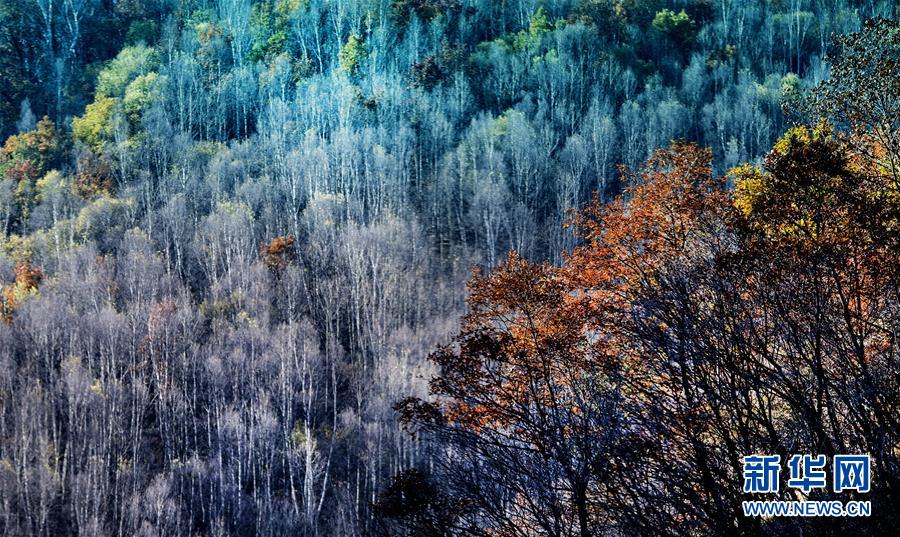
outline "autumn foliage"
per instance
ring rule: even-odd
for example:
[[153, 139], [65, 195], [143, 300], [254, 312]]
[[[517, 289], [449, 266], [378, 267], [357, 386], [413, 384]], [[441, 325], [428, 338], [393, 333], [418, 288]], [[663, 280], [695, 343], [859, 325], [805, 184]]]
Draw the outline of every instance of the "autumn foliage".
[[54, 124], [49, 118], [45, 117], [37, 123], [34, 130], [10, 136], [0, 150], [0, 178], [4, 175], [8, 178], [20, 181], [27, 179], [35, 180], [48, 170], [59, 156], [60, 148], [59, 137]]
[[23, 261], [16, 264], [15, 271], [15, 279], [13, 283], [0, 287], [0, 319], [7, 323], [11, 322], [13, 313], [17, 306], [27, 297], [37, 292], [38, 287], [43, 279], [43, 273], [41, 269]]
[[[712, 173], [710, 151], [679, 142], [654, 154], [641, 169], [624, 177], [629, 187], [609, 205], [596, 200], [571, 220], [583, 239], [559, 267], [531, 264], [514, 253], [488, 276], [477, 273], [470, 284], [469, 311], [456, 342], [432, 355], [441, 373], [431, 382], [435, 401], [406, 400], [399, 406], [403, 419], [448, 440], [458, 448], [445, 466], [452, 491], [479, 504], [480, 526], [492, 528], [485, 534], [512, 535], [524, 524], [548, 535], [596, 535], [599, 528], [639, 529], [650, 534], [780, 533], [784, 523], [764, 523], [741, 516], [740, 458], [749, 453], [825, 453], [872, 453], [880, 483], [870, 498], [885, 509], [897, 499], [898, 394], [896, 326], [900, 326], [897, 231], [900, 201], [890, 173], [858, 154], [859, 140], [851, 142], [824, 125], [790, 130], [775, 146], [762, 167], [742, 166], [731, 172], [732, 190]], [[787, 523], [794, 529], [821, 530], [814, 520]], [[490, 487], [467, 472], [493, 477]], [[829, 499], [829, 492], [812, 493], [811, 499]], [[473, 523], [471, 517], [460, 516], [460, 527]], [[875, 532], [888, 528], [877, 524], [864, 526]]]
[[89, 151], [85, 151], [85, 154], [78, 160], [77, 173], [74, 180], [73, 189], [80, 196], [85, 199], [94, 199], [103, 195], [111, 195], [113, 188], [113, 179], [111, 167], [107, 161], [101, 156]]
[[293, 235], [274, 237], [270, 242], [261, 247], [260, 254], [265, 265], [270, 271], [277, 272], [284, 269], [295, 257], [295, 240]]
[[595, 308], [601, 305], [627, 307], [628, 291], [653, 282], [654, 273], [664, 265], [682, 257], [702, 254], [711, 246], [705, 243], [715, 237], [715, 228], [722, 223], [728, 203], [723, 181], [713, 177], [711, 151], [689, 144], [676, 143], [668, 150], [657, 151], [645, 164], [642, 170], [624, 173], [626, 182], [632, 185], [620, 196], [609, 204], [603, 204], [597, 198], [581, 212], [575, 214], [571, 224], [577, 228], [585, 242], [569, 255], [560, 274], [578, 288], [590, 294]]

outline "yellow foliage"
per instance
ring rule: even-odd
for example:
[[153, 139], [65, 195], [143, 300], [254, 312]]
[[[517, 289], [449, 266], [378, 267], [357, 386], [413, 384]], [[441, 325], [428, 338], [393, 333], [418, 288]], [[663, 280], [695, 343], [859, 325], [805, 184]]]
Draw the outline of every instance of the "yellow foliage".
[[765, 192], [767, 180], [767, 175], [760, 167], [747, 164], [743, 164], [734, 168], [728, 172], [728, 176], [734, 182], [733, 202], [734, 206], [746, 217], [750, 215], [753, 209], [754, 201]]
[[98, 97], [95, 101], [87, 106], [83, 115], [72, 119], [72, 132], [75, 139], [89, 146], [96, 152], [100, 152], [105, 142], [112, 138], [114, 131], [114, 115], [119, 105], [119, 99], [114, 97]]
[[10, 235], [0, 241], [0, 249], [10, 258], [16, 261], [25, 261], [31, 258], [34, 244], [32, 238], [28, 236], [14, 235]]
[[25, 300], [30, 297], [38, 294], [38, 286], [41, 282], [43, 278], [43, 273], [40, 268], [36, 267], [25, 261], [22, 261], [16, 264], [16, 279], [12, 284], [4, 286], [0, 290], [0, 319], [8, 323], [12, 321], [12, 315], [15, 309]]
[[90, 391], [96, 395], [101, 397], [105, 397], [102, 382], [98, 379], [94, 379], [90, 387]]

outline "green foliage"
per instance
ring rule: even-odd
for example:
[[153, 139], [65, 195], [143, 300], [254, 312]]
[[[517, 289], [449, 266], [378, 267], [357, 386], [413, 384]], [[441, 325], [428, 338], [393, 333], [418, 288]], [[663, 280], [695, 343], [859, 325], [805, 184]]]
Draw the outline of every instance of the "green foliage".
[[152, 70], [158, 66], [158, 56], [154, 49], [141, 45], [126, 47], [99, 72], [95, 100], [86, 106], [84, 113], [72, 119], [72, 132], [74, 138], [98, 153], [102, 152], [104, 145], [112, 139], [117, 127], [117, 121], [121, 121], [121, 112], [132, 125], [138, 124], [143, 113], [162, 98], [165, 78]]
[[734, 204], [747, 221], [771, 237], [808, 240], [814, 240], [825, 231], [824, 221], [836, 216], [833, 211], [823, 211], [822, 208], [835, 203], [836, 196], [852, 182], [853, 175], [848, 166], [848, 160], [834, 135], [833, 128], [824, 123], [812, 128], [801, 126], [792, 128], [776, 142], [766, 160], [766, 170], [745, 164], [731, 171], [735, 183]]
[[550, 22], [543, 7], [541, 5], [531, 17], [529, 23], [529, 34], [538, 39], [553, 28], [553, 26]]
[[[543, 8], [539, 7], [537, 11], [530, 17], [528, 29], [519, 31], [515, 34], [502, 38], [507, 45], [514, 51], [537, 51], [545, 35], [554, 29]], [[557, 21], [557, 25], [565, 25], [564, 21]]]
[[668, 9], [664, 9], [656, 13], [651, 26], [656, 30], [671, 37], [676, 42], [681, 45], [686, 45], [692, 42], [696, 36], [696, 25], [683, 9], [677, 14]]
[[253, 5], [250, 20], [251, 48], [248, 58], [252, 61], [260, 61], [271, 62], [273, 58], [288, 52], [289, 36], [292, 32], [289, 25], [292, 18], [296, 17], [300, 10], [307, 8], [310, 0], [277, 0], [273, 1], [265, 1]]
[[252, 39], [251, 49], [248, 58], [252, 61], [260, 61], [272, 55], [276, 55], [282, 52], [284, 44], [287, 38], [283, 22], [276, 27], [276, 19], [272, 3], [267, 1], [255, 4], [252, 7], [250, 22], [250, 31]]
[[607, 0], [579, 0], [575, 5], [572, 15], [573, 19], [594, 27], [600, 35], [618, 41], [626, 37], [628, 23], [627, 16], [621, 4]]
[[707, 66], [711, 68], [730, 62], [737, 54], [737, 46], [730, 44], [715, 49], [710, 52], [707, 58]]
[[309, 0], [275, 0], [274, 10], [277, 15], [285, 20], [294, 15], [299, 10], [309, 6]]
[[788, 73], [781, 78], [780, 89], [780, 98], [783, 103], [792, 103], [797, 101], [802, 96], [803, 90], [801, 78], [794, 73]]
[[352, 33], [339, 53], [339, 63], [343, 72], [349, 75], [353, 75], [357, 73], [363, 61], [367, 58], [368, 54], [367, 48], [357, 35], [356, 33]]
[[304, 424], [299, 420], [297, 420], [290, 434], [292, 445], [298, 451], [302, 449], [305, 445], [307, 441], [307, 436], [305, 430]]
[[129, 84], [137, 77], [148, 73], [157, 67], [158, 61], [158, 55], [154, 50], [143, 45], [124, 47], [121, 52], [99, 73], [96, 90], [96, 97], [116, 97], [121, 98]]
[[245, 218], [249, 221], [253, 221], [253, 211], [249, 205], [241, 201], [226, 200], [216, 204], [216, 212], [231, 216], [237, 216]]
[[17, 261], [26, 261], [32, 258], [34, 250], [34, 241], [32, 237], [27, 235], [9, 235], [5, 237], [0, 234], [0, 252], [10, 259]]
[[561, 30], [566, 27], [567, 23], [564, 19], [558, 19], [552, 24], [541, 6], [530, 18], [528, 28], [514, 33], [506, 34], [494, 40], [480, 43], [476, 47], [471, 57], [472, 64], [484, 69], [490, 69], [494, 63], [497, 55], [510, 54], [520, 54], [525, 56], [529, 64], [536, 65], [543, 63], [552, 63], [558, 60], [558, 52], [554, 49], [547, 49], [542, 45], [546, 36], [554, 31]]
[[157, 72], [152, 72], [136, 77], [128, 86], [125, 91], [123, 101], [123, 108], [127, 118], [133, 122], [139, 121], [141, 115], [155, 103], [162, 99], [162, 89], [165, 83], [165, 77], [161, 77]]
[[34, 180], [30, 178], [24, 178], [18, 181], [14, 194], [14, 198], [19, 208], [21, 221], [27, 221], [31, 209], [34, 204], [35, 199]]
[[517, 120], [522, 120], [524, 115], [520, 112], [515, 110], [506, 110], [492, 122], [489, 131], [494, 139], [501, 139], [508, 133], [510, 121], [514, 118]]

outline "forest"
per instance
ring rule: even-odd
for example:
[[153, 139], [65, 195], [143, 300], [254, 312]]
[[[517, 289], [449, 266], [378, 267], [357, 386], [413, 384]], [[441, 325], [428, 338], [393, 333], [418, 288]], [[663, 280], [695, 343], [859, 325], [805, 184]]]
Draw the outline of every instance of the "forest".
[[[0, 534], [12, 536], [120, 536], [493, 537], [894, 535], [900, 518], [900, 7], [887, 0], [0, 0]], [[742, 457], [752, 454], [869, 454], [873, 468], [869, 493], [813, 490], [802, 498], [870, 500], [872, 517], [746, 517], [742, 512]], [[801, 499], [786, 487], [772, 498]]]

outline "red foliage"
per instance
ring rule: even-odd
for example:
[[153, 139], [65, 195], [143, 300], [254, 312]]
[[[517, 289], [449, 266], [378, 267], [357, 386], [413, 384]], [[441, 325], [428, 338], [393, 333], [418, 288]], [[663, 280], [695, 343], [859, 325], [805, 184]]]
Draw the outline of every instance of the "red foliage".
[[18, 305], [22, 297], [23, 293], [27, 293], [38, 288], [43, 279], [43, 273], [41, 269], [32, 265], [25, 260], [16, 264], [15, 271], [15, 281], [11, 284], [1, 287], [3, 301], [0, 305], [0, 319], [8, 323], [12, 321], [12, 313]]
[[289, 263], [293, 262], [296, 256], [295, 247], [295, 240], [292, 234], [276, 237], [262, 247], [260, 254], [264, 263], [268, 269], [274, 272], [278, 272], [285, 269]]

